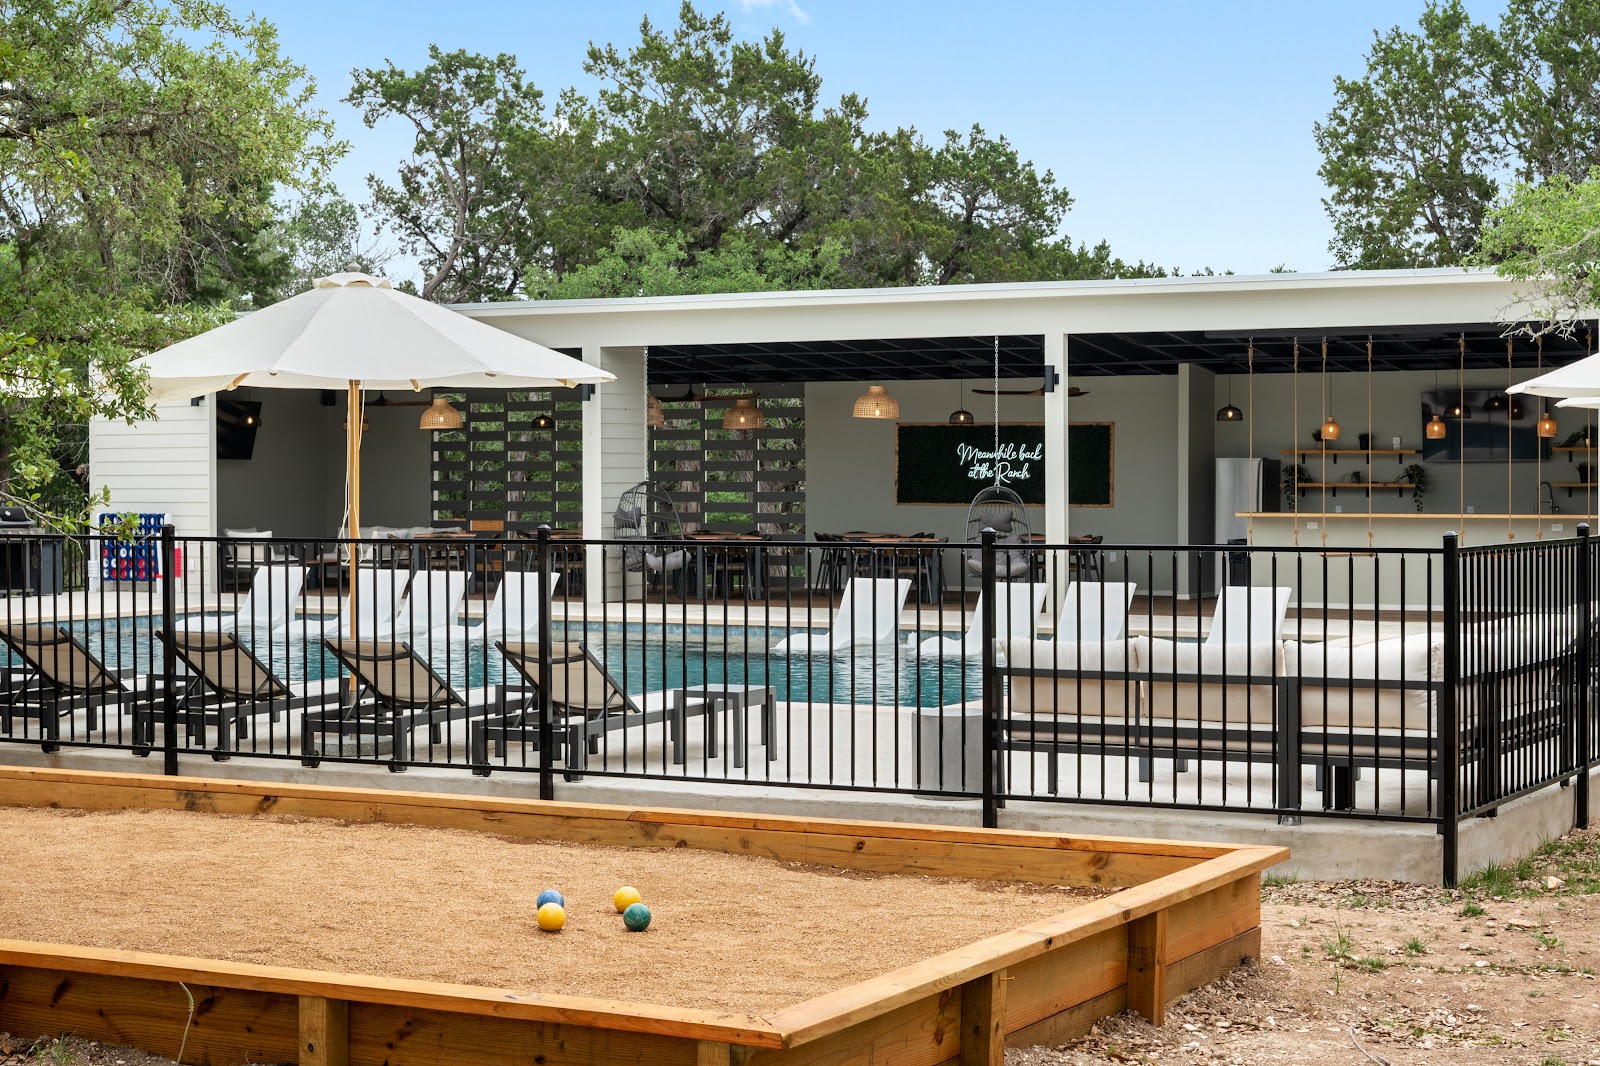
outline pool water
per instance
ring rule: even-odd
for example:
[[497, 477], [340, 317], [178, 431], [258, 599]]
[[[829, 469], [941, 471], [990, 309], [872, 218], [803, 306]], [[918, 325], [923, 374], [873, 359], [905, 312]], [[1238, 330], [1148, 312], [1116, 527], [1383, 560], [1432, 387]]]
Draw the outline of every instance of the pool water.
[[[981, 674], [977, 660], [919, 659], [905, 646], [909, 633], [901, 632], [899, 645], [857, 650], [854, 656], [822, 657], [773, 655], [770, 648], [793, 630], [709, 626], [576, 621], [552, 626], [554, 641], [580, 640], [593, 649], [617, 683], [630, 693], [673, 689], [702, 683], [758, 685], [774, 688], [778, 700], [931, 707], [979, 699]], [[127, 677], [160, 670], [162, 649], [154, 638], [154, 619], [111, 618], [68, 626], [109, 669]], [[243, 631], [239, 640], [283, 679], [291, 683], [337, 676], [338, 666], [314, 636], [309, 643], [297, 632], [270, 634]], [[435, 670], [457, 687], [475, 687], [504, 680], [505, 660], [472, 629], [449, 641], [416, 642]], [[933, 634], [914, 634], [917, 641]]]

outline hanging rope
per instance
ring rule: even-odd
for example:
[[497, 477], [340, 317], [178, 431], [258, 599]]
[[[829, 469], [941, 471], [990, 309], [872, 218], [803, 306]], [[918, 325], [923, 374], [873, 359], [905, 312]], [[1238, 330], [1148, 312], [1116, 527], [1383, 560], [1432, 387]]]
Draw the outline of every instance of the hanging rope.
[[1465, 510], [1464, 481], [1465, 457], [1465, 426], [1464, 375], [1465, 339], [1463, 331], [1458, 337], [1458, 395], [1456, 407], [1459, 414], [1458, 421], [1458, 519], [1461, 539], [1464, 544], [1466, 537], [1464, 520]]
[[[1327, 476], [1327, 466], [1329, 441], [1321, 439], [1319, 480], [1322, 486], [1323, 516], [1321, 524], [1320, 542], [1325, 550], [1327, 541], [1327, 502], [1329, 495]], [[1325, 335], [1321, 342], [1321, 382], [1322, 404], [1324, 408], [1322, 426], [1326, 427], [1328, 423], [1327, 414], [1328, 387], [1327, 364], [1327, 341]]]
[[[1248, 407], [1247, 440], [1247, 456], [1254, 459], [1253, 432], [1254, 409], [1253, 396], [1253, 337], [1251, 337], [1247, 349], [1247, 403]], [[1253, 506], [1248, 520], [1247, 537], [1250, 545], [1254, 546], [1254, 522], [1255, 510]], [[1255, 494], [1259, 497], [1259, 485], [1255, 489]]]
[[[1536, 539], [1542, 540], [1543, 529], [1542, 516], [1542, 458], [1544, 446], [1536, 436], [1536, 475], [1534, 485], [1536, 501]], [[1542, 374], [1542, 334], [1536, 337], [1536, 376]], [[1530, 402], [1539, 403], [1538, 397], [1530, 397]], [[1554, 491], [1552, 486], [1552, 502], [1554, 505]]]
[[1367, 467], [1369, 483], [1367, 487], [1367, 539], [1369, 551], [1373, 544], [1373, 487], [1371, 483], [1371, 475], [1374, 464], [1370, 453], [1375, 442], [1373, 438], [1372, 372], [1373, 356], [1373, 341], [1369, 333], [1366, 346], [1367, 365], [1366, 372], [1367, 404], [1367, 436], [1368, 444]]
[[[1292, 529], [1292, 539], [1295, 546], [1299, 546], [1299, 519], [1300, 505], [1298, 451], [1291, 451], [1291, 462], [1292, 466], [1291, 483], [1295, 490], [1291, 492], [1291, 499], [1293, 512]], [[1297, 336], [1293, 340], [1292, 384], [1293, 390], [1292, 417], [1293, 423], [1292, 432], [1293, 448], [1298, 448], [1298, 371], [1300, 352]]]
[[1512, 433], [1511, 402], [1509, 389], [1513, 382], [1513, 339], [1507, 335], [1507, 367], [1508, 371], [1506, 401], [1507, 437], [1507, 524], [1506, 533], [1508, 542], [1515, 539], [1512, 525], [1513, 499]]
[[997, 334], [994, 339], [993, 374], [993, 422], [993, 453], [992, 462], [995, 472], [995, 487], [1000, 487], [1001, 480], [999, 454], [1000, 450], [1000, 397], [999, 393], [1000, 373], [1000, 339]]

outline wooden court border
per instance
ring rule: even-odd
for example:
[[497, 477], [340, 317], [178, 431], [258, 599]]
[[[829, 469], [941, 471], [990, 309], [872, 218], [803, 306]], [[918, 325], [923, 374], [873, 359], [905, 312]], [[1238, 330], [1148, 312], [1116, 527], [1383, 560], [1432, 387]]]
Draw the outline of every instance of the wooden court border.
[[0, 940], [0, 1028], [13, 1033], [66, 1033], [173, 1056], [195, 999], [186, 1060], [196, 1062], [293, 1061], [317, 1066], [539, 1063], [543, 1066], [635, 1062], [705, 1066], [811, 1066], [892, 1061], [903, 1066], [1003, 1064], [1004, 1048], [1069, 1040], [1106, 1015], [1131, 1007], [1159, 1023], [1166, 1002], [1260, 954], [1260, 872], [1288, 857], [1282, 848], [613, 806], [398, 791], [45, 769], [0, 768], [0, 803], [13, 806], [99, 810], [185, 810], [244, 816], [286, 815], [470, 830], [604, 846], [688, 847], [881, 872], [1121, 888], [1111, 895], [760, 1017], [628, 1001], [515, 991], [85, 947]]

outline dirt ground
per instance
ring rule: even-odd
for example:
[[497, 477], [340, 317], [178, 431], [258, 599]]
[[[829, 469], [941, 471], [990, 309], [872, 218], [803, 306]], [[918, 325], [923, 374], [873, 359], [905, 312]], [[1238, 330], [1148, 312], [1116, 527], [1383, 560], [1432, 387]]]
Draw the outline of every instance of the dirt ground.
[[1388, 882], [1268, 883], [1264, 890], [1262, 963], [1189, 995], [1168, 1008], [1166, 1023], [1158, 1028], [1127, 1014], [1103, 1021], [1089, 1036], [1059, 1049], [1009, 1050], [1007, 1066], [1080, 1066], [1119, 1063], [1294, 1066], [1450, 1064], [1454, 1066], [1600, 1066], [1600, 831], [1571, 834], [1514, 867], [1492, 869], [1469, 879], [1458, 892]]

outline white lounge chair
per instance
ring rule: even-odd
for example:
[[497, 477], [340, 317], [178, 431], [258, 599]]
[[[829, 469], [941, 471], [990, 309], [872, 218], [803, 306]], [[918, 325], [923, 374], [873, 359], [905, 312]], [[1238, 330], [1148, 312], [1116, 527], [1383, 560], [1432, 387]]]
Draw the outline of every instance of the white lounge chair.
[[401, 640], [413, 645], [421, 645], [430, 634], [447, 630], [455, 624], [464, 599], [469, 575], [465, 571], [449, 570], [427, 570], [414, 573], [407, 593], [393, 621], [391, 631]]
[[1225, 586], [1215, 606], [1212, 622], [1203, 642], [1207, 647], [1228, 644], [1270, 644], [1282, 640], [1281, 631], [1292, 594], [1292, 588], [1265, 586]]
[[[507, 571], [487, 608], [482, 626], [465, 622], [450, 624], [433, 634], [433, 640], [460, 640], [472, 635], [488, 640], [506, 636], [519, 639], [528, 634], [536, 634], [545, 604], [540, 603], [537, 593], [539, 574]], [[550, 572], [549, 588], [552, 596], [560, 584], [562, 573]]]
[[872, 646], [894, 642], [898, 629], [899, 617], [909, 593], [911, 581], [907, 579], [853, 578], [845, 584], [840, 606], [827, 633], [794, 633], [772, 648], [775, 655], [828, 655], [845, 653], [853, 646]]
[[1057, 640], [1092, 642], [1120, 640], [1125, 636], [1128, 614], [1137, 586], [1134, 582], [1072, 582], [1068, 586], [1055, 622], [1054, 633]]
[[257, 566], [253, 574], [249, 591], [233, 613], [206, 614], [187, 616], [180, 625], [188, 631], [213, 632], [233, 632], [253, 630], [276, 630], [287, 626], [294, 620], [308, 568], [300, 565]]
[[[352, 588], [356, 594], [357, 638], [370, 639], [380, 635], [386, 636], [392, 633], [397, 609], [395, 592], [401, 578], [391, 571], [359, 568], [354, 571]], [[303, 633], [310, 638], [320, 639], [325, 636], [350, 638], [350, 597], [345, 597], [335, 618], [287, 624], [282, 631], [293, 637]]]
[[[1048, 593], [1048, 585], [1041, 583], [1018, 583], [1002, 582], [996, 584], [997, 604], [995, 619], [995, 635], [997, 640], [1032, 639], [1036, 632], [1039, 617]], [[961, 638], [939, 636], [929, 637], [916, 646], [916, 654], [922, 658], [975, 658], [983, 655], [982, 624], [984, 605], [981, 592], [976, 602], [970, 626]]]

